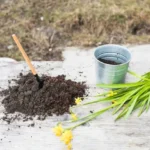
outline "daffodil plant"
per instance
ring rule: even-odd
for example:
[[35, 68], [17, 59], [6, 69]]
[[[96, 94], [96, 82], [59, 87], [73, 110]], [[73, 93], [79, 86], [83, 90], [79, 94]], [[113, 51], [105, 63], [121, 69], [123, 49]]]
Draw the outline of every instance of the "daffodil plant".
[[[66, 144], [70, 144], [70, 143], [72, 139], [72, 135], [71, 130], [87, 122], [92, 120], [98, 116], [111, 109], [113, 109], [113, 114], [117, 114], [118, 112], [118, 116], [116, 117], [116, 121], [117, 120], [124, 117], [124, 118], [128, 118], [135, 110], [139, 109], [138, 117], [139, 116], [145, 111], [148, 111], [150, 107], [150, 72], [147, 73], [142, 76], [140, 76], [133, 72], [129, 71], [127, 72], [139, 78], [139, 81], [133, 83], [113, 84], [98, 84], [97, 86], [101, 88], [108, 88], [112, 89], [108, 92], [103, 93], [96, 96], [97, 98], [96, 100], [89, 102], [81, 104], [82, 102], [81, 98], [76, 98], [75, 100], [76, 106], [77, 104], [79, 108], [83, 106], [88, 105], [99, 103], [106, 102], [110, 104], [109, 106], [103, 109], [97, 111], [93, 113], [81, 118], [71, 111], [71, 116], [72, 120], [67, 122], [74, 123], [74, 125], [66, 130], [67, 131], [62, 132], [63, 130], [58, 125], [59, 130], [54, 134], [59, 135], [61, 131], [65, 136], [65, 132], [69, 132], [69, 135], [62, 138], [65, 143]], [[53, 129], [57, 129], [57, 125], [56, 127]], [[68, 143], [67, 139], [70, 139]]]
[[57, 124], [57, 126], [52, 129], [56, 136], [60, 137], [60, 139], [63, 143], [64, 142], [65, 145], [67, 145], [67, 150], [71, 150], [72, 149], [72, 145], [71, 142], [73, 138], [72, 130], [67, 129], [63, 129], [62, 125], [61, 124]]

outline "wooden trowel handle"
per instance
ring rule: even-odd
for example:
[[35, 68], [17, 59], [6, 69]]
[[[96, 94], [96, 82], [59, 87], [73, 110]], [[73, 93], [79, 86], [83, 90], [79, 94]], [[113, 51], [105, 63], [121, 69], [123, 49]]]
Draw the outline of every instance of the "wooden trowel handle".
[[34, 75], [36, 75], [37, 74], [35, 69], [31, 63], [30, 59], [29, 58], [25, 52], [23, 48], [15, 34], [12, 35], [12, 36], [19, 49], [23, 56], [25, 60], [33, 74]]

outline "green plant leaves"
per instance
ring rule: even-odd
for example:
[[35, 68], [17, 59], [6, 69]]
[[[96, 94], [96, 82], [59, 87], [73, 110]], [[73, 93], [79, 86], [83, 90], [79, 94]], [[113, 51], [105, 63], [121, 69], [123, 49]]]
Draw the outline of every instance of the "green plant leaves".
[[127, 71], [131, 74], [136, 77], [140, 78], [140, 80], [134, 83], [116, 84], [97, 84], [98, 87], [105, 88], [110, 88], [115, 90], [107, 92], [95, 96], [97, 99], [83, 104], [79, 106], [79, 107], [87, 105], [96, 104], [103, 102], [111, 103], [108, 107], [104, 108], [86, 116], [81, 118], [73, 122], [81, 122], [79, 123], [72, 127], [74, 128], [87, 122], [93, 119], [107, 111], [114, 108], [113, 115], [119, 113], [115, 120], [117, 121], [118, 120], [124, 117], [124, 118], [128, 118], [136, 109], [139, 109], [138, 117], [139, 116], [145, 111], [147, 112], [150, 108], [150, 72], [147, 73], [141, 76], [140, 76], [135, 73], [131, 71]]
[[115, 111], [112, 113], [115, 114], [122, 108], [122, 105], [123, 107], [125, 103], [130, 99], [131, 99], [131, 96], [135, 94], [135, 93], [141, 89], [141, 87], [138, 88], [128, 92], [123, 96], [122, 96], [120, 101], [122, 102], [120, 104]]
[[126, 88], [139, 86], [144, 84], [144, 82], [139, 82], [135, 83], [131, 83], [119, 84], [97, 84], [98, 87], [105, 88], [117, 89], [118, 88]]
[[150, 93], [147, 101], [146, 111], [147, 113], [150, 107]]

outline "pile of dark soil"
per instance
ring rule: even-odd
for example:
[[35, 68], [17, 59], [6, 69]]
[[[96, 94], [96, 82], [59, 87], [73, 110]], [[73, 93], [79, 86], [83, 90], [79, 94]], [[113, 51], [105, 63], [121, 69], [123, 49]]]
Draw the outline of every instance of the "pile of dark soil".
[[74, 99], [77, 97], [82, 97], [85, 93], [86, 86], [85, 83], [79, 83], [74, 81], [68, 80], [66, 80], [64, 75], [56, 76], [58, 77], [43, 76], [41, 77], [44, 82], [43, 88], [39, 89], [38, 83], [35, 78], [31, 73], [28, 74], [24, 76], [23, 77], [22, 73], [19, 79], [15, 81], [17, 85], [9, 87], [9, 89], [2, 92], [5, 96], [5, 97], [2, 102], [5, 108], [7, 113], [21, 112], [22, 113], [28, 116], [33, 116], [37, 115], [41, 116], [41, 115], [45, 116], [49, 116], [53, 114], [60, 115], [65, 114], [63, 113], [69, 112], [69, 107], [75, 104]]

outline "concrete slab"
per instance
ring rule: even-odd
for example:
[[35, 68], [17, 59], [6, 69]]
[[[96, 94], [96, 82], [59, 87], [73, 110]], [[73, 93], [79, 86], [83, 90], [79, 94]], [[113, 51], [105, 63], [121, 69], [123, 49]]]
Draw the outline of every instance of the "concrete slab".
[[[96, 119], [85, 125], [78, 128], [74, 130], [73, 150], [84, 150], [82, 149], [91, 150], [150, 150], [150, 130], [149, 126], [150, 122], [150, 112], [144, 114], [139, 118], [134, 114], [127, 120], [121, 120], [115, 123], [114, 120], [115, 116], [111, 116], [111, 111], [100, 116]], [[0, 119], [0, 150], [13, 150], [11, 149], [20, 150], [66, 150], [65, 146], [60, 141], [57, 137], [55, 137], [51, 131], [51, 128], [59, 121], [66, 120], [69, 116], [68, 113], [58, 117], [54, 116], [50, 117], [43, 121], [36, 120], [25, 122], [20, 121], [16, 121], [12, 124], [8, 125]], [[47, 74], [53, 76], [65, 74], [68, 79], [79, 81], [86, 81], [90, 88], [88, 92], [92, 95], [98, 92], [99, 93], [104, 91], [95, 87], [94, 68], [93, 51], [94, 49], [87, 51], [81, 51], [75, 48], [69, 48], [64, 52], [65, 62], [33, 62], [39, 74]], [[150, 45], [146, 45], [138, 47], [129, 47], [132, 54], [132, 60], [130, 64], [130, 69], [137, 72], [137, 73], [142, 74], [149, 71], [150, 59], [149, 61], [150, 51]], [[25, 62], [16, 62], [0, 61], [0, 86], [2, 89], [7, 88], [9, 79], [16, 78], [20, 72], [27, 73], [29, 70]], [[107, 105], [105, 104], [100, 104], [95, 106], [85, 107], [81, 110], [81, 109], [76, 110], [77, 114], [83, 115], [87, 114], [91, 110], [97, 110]], [[136, 80], [129, 75], [127, 75], [126, 82], [133, 81]], [[0, 107], [0, 117], [2, 117], [4, 113], [4, 109], [2, 105]], [[28, 127], [28, 125], [34, 122], [36, 127]], [[3, 100], [1, 96], [0, 101]], [[88, 101], [89, 99], [85, 100]]]

